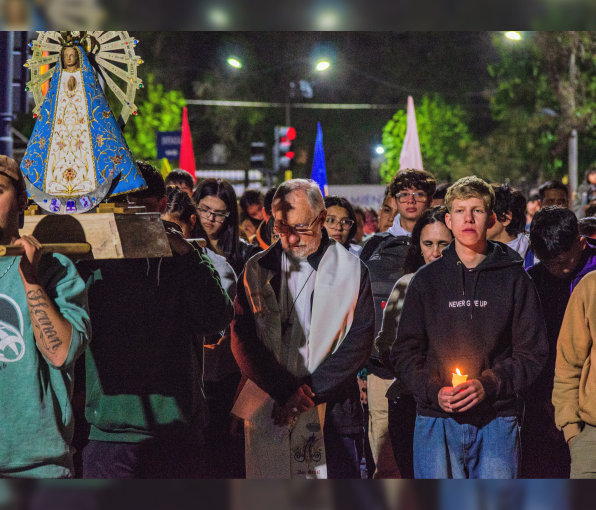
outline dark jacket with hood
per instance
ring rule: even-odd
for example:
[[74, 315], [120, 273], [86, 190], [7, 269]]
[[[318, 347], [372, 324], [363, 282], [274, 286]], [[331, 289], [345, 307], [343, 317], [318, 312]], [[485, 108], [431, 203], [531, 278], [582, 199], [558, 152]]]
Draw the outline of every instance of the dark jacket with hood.
[[93, 330], [93, 343], [86, 353], [86, 419], [91, 425], [90, 440], [115, 442], [136, 442], [178, 434], [186, 440], [200, 440], [208, 419], [208, 411], [202, 384], [203, 361], [202, 337], [226, 328], [233, 318], [232, 302], [223, 288], [218, 274], [208, 258], [194, 249], [188, 254], [160, 259], [93, 260], [80, 262], [77, 267], [89, 287], [89, 307]]
[[228, 256], [226, 256], [226, 260], [234, 270], [235, 274], [240, 274], [244, 269], [244, 267], [250, 258], [257, 253], [264, 251], [259, 247], [247, 242], [242, 239], [239, 239], [236, 251]]
[[596, 240], [586, 238], [587, 243], [576, 268], [563, 278], [557, 278], [550, 273], [542, 262], [537, 263], [529, 269], [528, 273], [534, 282], [540, 298], [546, 324], [549, 347], [549, 354], [547, 364], [545, 369], [539, 378], [532, 386], [531, 394], [533, 398], [528, 404], [541, 404], [546, 402], [550, 408], [553, 390], [558, 337], [566, 310], [572, 291], [586, 274], [596, 270]]
[[[368, 271], [361, 262], [360, 290], [350, 330], [337, 350], [325, 359], [313, 373], [303, 378], [295, 376], [279, 363], [272, 352], [258, 339], [254, 317], [243, 286], [244, 272], [238, 279], [237, 294], [235, 304], [236, 315], [232, 327], [232, 351], [244, 375], [248, 377], [271, 396], [278, 404], [283, 406], [291, 395], [303, 384], [308, 384], [315, 395], [314, 404], [327, 403], [325, 428], [330, 426], [342, 434], [355, 434], [361, 432], [363, 427], [363, 416], [356, 376], [368, 358], [374, 338], [374, 306]], [[259, 264], [277, 273], [270, 282], [278, 299], [281, 285], [281, 269], [282, 247], [280, 241], [266, 256], [260, 259]], [[324, 229], [320, 248], [307, 259], [313, 269], [317, 269], [329, 244], [328, 233]], [[332, 303], [329, 313], [333, 313]]]
[[[369, 271], [375, 307], [375, 338], [381, 330], [385, 306], [397, 281], [403, 276], [403, 266], [411, 238], [405, 235], [395, 236], [388, 232], [377, 234], [371, 238], [363, 248], [360, 258], [366, 265]], [[383, 379], [392, 379], [394, 374], [382, 364], [377, 346], [373, 345], [369, 361], [366, 366], [367, 371]]]
[[[391, 362], [400, 378], [414, 394], [420, 415], [445, 418], [453, 417], [462, 422], [478, 423], [479, 419], [485, 423], [498, 416], [515, 416], [517, 412], [517, 396], [536, 380], [545, 366], [548, 350], [545, 325], [536, 288], [522, 267], [523, 261], [515, 259], [502, 244], [488, 241], [488, 255], [476, 268], [467, 269], [456, 254], [455, 241], [443, 253], [443, 257], [421, 268], [411, 282], [406, 296], [396, 339], [390, 354]], [[485, 400], [464, 413], [446, 413], [439, 407], [438, 394], [442, 387], [449, 387], [456, 367], [470, 379], [478, 379], [484, 387]]]

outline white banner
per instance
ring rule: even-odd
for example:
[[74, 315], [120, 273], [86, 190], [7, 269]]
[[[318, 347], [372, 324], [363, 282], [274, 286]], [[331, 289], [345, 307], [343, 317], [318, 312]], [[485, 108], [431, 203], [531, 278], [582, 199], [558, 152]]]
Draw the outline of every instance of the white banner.
[[380, 210], [383, 202], [386, 188], [386, 186], [380, 185], [328, 185], [329, 195], [337, 195], [345, 198], [354, 206], [364, 207], [369, 206], [378, 211]]

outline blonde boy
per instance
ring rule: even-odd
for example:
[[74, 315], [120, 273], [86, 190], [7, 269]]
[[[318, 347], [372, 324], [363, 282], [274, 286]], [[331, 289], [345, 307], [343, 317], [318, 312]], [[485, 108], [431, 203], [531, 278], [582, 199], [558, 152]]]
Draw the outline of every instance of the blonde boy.
[[[517, 397], [537, 378], [545, 364], [548, 350], [545, 326], [536, 290], [523, 268], [522, 261], [514, 261], [504, 246], [487, 240], [487, 231], [494, 223], [494, 192], [488, 184], [475, 177], [465, 177], [451, 186], [446, 195], [446, 224], [453, 232], [454, 240], [439, 259], [420, 269], [411, 282], [405, 301], [396, 339], [391, 351], [391, 360], [400, 378], [413, 393], [417, 403], [417, 416], [414, 440], [414, 466], [416, 478], [517, 478], [520, 454]], [[452, 377], [458, 368], [468, 380], [453, 387]]]

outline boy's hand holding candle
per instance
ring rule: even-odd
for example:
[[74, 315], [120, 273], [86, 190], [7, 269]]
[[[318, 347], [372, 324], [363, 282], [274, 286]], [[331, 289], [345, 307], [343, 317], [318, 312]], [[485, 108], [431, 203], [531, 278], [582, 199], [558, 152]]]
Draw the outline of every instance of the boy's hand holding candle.
[[448, 413], [461, 412], [467, 411], [484, 400], [485, 396], [484, 389], [481, 382], [475, 379], [467, 380], [468, 375], [462, 375], [457, 367], [456, 372], [452, 374], [452, 387], [444, 387], [439, 391], [438, 398], [439, 404], [442, 409]]

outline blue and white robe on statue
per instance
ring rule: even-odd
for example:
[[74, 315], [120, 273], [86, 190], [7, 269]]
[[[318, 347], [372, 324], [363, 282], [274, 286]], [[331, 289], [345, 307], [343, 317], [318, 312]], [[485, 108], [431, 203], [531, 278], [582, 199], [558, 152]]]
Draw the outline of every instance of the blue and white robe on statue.
[[[22, 172], [35, 188], [53, 197], [72, 198], [82, 197], [91, 193], [111, 177], [120, 179], [110, 195], [134, 192], [145, 188], [146, 184], [138, 169], [120, 128], [113, 114], [86, 53], [82, 48], [75, 46], [79, 54], [80, 68], [72, 73], [62, 69], [61, 60], [58, 61], [21, 165]], [[104, 197], [93, 197], [98, 202]]]

